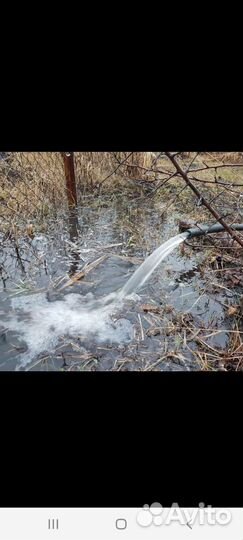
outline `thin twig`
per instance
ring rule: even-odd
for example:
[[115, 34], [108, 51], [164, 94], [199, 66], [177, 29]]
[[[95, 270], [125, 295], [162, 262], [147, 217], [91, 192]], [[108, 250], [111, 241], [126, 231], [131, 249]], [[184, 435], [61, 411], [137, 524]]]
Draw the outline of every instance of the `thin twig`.
[[243, 167], [243, 164], [224, 164], [224, 165], [206, 166], [202, 168], [198, 168], [193, 170], [193, 172], [205, 171], [206, 170], [212, 169], [225, 168], [239, 167]]
[[134, 152], [130, 152], [128, 156], [126, 156], [126, 157], [123, 161], [122, 160], [119, 164], [111, 173], [99, 182], [99, 186], [100, 186], [109, 178], [117, 172], [117, 171], [121, 166], [121, 165], [125, 163], [133, 153]]
[[174, 157], [170, 152], [166, 152], [167, 157], [170, 159], [177, 171], [182, 177], [198, 198], [200, 202], [204, 205], [217, 220], [217, 221], [221, 223], [230, 236], [236, 241], [243, 247], [243, 242], [240, 237], [236, 234], [234, 230], [232, 230], [224, 220], [218, 213], [202, 195], [194, 184], [189, 179], [187, 174], [181, 167]]

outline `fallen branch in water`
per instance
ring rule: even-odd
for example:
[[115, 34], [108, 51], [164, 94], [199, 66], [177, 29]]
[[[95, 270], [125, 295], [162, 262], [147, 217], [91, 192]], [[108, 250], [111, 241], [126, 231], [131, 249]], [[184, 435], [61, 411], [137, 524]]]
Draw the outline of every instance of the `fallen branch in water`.
[[67, 287], [72, 285], [84, 277], [92, 270], [96, 267], [108, 257], [107, 253], [94, 261], [90, 263], [85, 264], [82, 270], [79, 272], [73, 275], [72, 278], [59, 289], [58, 292], [62, 290]]

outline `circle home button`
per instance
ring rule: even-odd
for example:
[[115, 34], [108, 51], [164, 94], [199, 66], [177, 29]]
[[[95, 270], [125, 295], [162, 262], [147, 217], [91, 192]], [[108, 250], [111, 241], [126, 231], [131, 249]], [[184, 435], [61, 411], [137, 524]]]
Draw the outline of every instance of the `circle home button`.
[[127, 528], [127, 523], [126, 519], [122, 518], [120, 518], [116, 520], [116, 528], [119, 530], [123, 530]]

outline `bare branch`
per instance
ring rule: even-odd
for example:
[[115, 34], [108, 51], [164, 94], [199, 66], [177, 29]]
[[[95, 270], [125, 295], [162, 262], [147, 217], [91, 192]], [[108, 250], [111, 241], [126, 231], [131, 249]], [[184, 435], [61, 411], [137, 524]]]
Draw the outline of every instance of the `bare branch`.
[[243, 167], [243, 164], [226, 164], [211, 166], [207, 166], [209, 165], [205, 164], [205, 167], [194, 169], [193, 168], [193, 173], [201, 171], [203, 171], [212, 169], [217, 170], [219, 168], [226, 168], [239, 167], [237, 168]]
[[125, 163], [133, 153], [134, 152], [130, 152], [122, 162], [120, 162], [118, 166], [107, 176], [103, 179], [102, 178], [101, 182], [98, 184], [101, 185], [109, 178], [116, 173], [116, 172], [121, 166], [121, 165]]
[[167, 156], [173, 164], [175, 168], [195, 194], [199, 200], [210, 212], [214, 216], [218, 222], [220, 222], [229, 235], [235, 240], [243, 247], [243, 242], [240, 237], [236, 234], [234, 230], [232, 230], [224, 220], [218, 213], [211, 205], [202, 195], [197, 188], [191, 181], [188, 177], [187, 173], [183, 170], [172, 154], [166, 151]]
[[197, 158], [199, 154], [199, 152], [197, 152], [189, 165], [186, 170], [186, 172], [189, 172], [191, 167], [193, 163]]

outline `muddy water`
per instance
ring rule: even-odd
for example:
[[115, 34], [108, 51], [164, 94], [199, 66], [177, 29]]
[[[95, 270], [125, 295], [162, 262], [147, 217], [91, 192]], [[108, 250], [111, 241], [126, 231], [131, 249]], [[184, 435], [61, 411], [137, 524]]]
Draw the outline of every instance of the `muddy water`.
[[[203, 261], [204, 253], [193, 254], [190, 250], [185, 253], [179, 247], [167, 256], [137, 294], [122, 302], [114, 302], [114, 297], [104, 305], [102, 299], [121, 289], [132, 274], [152, 251], [178, 232], [177, 219], [182, 216], [170, 215], [162, 219], [160, 211], [146, 202], [128, 201], [121, 197], [112, 203], [104, 198], [96, 201], [96, 206], [84, 205], [78, 209], [77, 216], [60, 216], [58, 222], [50, 220], [46, 226], [46, 230], [35, 235], [34, 239], [24, 236], [18, 243], [18, 250], [8, 238], [2, 238], [1, 254], [0, 333], [0, 370], [114, 370], [118, 369], [147, 370], [157, 362], [157, 370], [201, 370], [192, 352], [196, 344], [192, 341], [189, 349], [186, 345], [179, 319], [181, 314], [191, 317], [195, 325], [203, 325], [208, 328], [225, 328], [224, 315], [225, 291], [216, 295], [208, 294], [204, 280], [197, 267]], [[98, 264], [82, 278], [67, 286], [72, 276], [94, 261]], [[225, 347], [229, 335], [225, 332], [214, 336], [210, 342], [215, 347]], [[148, 312], [146, 304], [153, 307]], [[228, 300], [233, 296], [229, 291]]]

